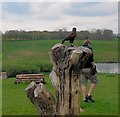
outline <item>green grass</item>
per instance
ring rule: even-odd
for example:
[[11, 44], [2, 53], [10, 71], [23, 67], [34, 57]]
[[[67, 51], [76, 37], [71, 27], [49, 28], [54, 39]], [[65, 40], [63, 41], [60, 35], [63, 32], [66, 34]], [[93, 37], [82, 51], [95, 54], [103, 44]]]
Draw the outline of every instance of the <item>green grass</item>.
[[[39, 73], [39, 71], [43, 69], [46, 70], [51, 69], [52, 67], [49, 56], [48, 52], [50, 52], [53, 45], [54, 45], [61, 42], [61, 40], [39, 40], [33, 41], [3, 41], [2, 46], [2, 58], [3, 62], [2, 67], [3, 65], [3, 71], [5, 71], [7, 72], [9, 76], [14, 76], [19, 73]], [[94, 47], [95, 62], [117, 62], [118, 60], [118, 41], [99, 41], [94, 40], [93, 42], [92, 40], [93, 49]], [[83, 44], [83, 40], [78, 40], [74, 42], [74, 44], [80, 46]], [[69, 45], [69, 43], [65, 41], [65, 45]]]
[[[21, 72], [36, 73], [40, 73], [41, 68], [42, 69], [51, 69], [52, 65], [49, 58], [48, 52], [50, 52], [53, 45], [62, 42], [59, 40], [38, 40], [34, 41], [3, 41], [2, 46], [2, 59], [3, 71], [7, 72], [9, 76], [17, 74]], [[80, 114], [83, 115], [113, 115], [118, 114], [118, 78], [116, 74], [99, 74], [100, 79], [99, 83], [96, 88], [93, 95], [97, 102], [93, 103], [84, 103], [81, 98], [81, 106], [85, 111]], [[10, 78], [6, 79], [2, 79], [2, 89], [2, 101], [3, 105], [2, 109], [3, 115], [36, 115], [38, 114], [36, 108], [34, 107], [26, 96], [24, 91], [28, 84], [29, 83], [14, 84], [15, 78]], [[95, 40], [91, 42], [94, 49], [95, 61], [96, 62], [117, 62], [118, 60], [118, 42], [116, 41], [97, 41]], [[47, 82], [45, 85], [48, 90], [55, 96], [55, 91], [48, 77], [48, 74], [45, 73], [46, 82]], [[80, 46], [82, 45], [83, 41], [81, 40], [77, 41], [76, 40], [74, 44]], [[66, 41], [65, 45], [69, 45]]]
[[118, 75], [112, 74], [99, 74], [99, 84], [97, 85], [95, 91], [94, 89], [93, 97], [95, 98], [96, 102], [94, 103], [87, 103], [87, 104], [81, 101], [81, 106], [86, 110], [81, 114], [85, 115], [84, 114], [90, 115], [88, 114], [93, 115], [118, 115]]
[[2, 114], [2, 80], [0, 80], [0, 117]]
[[[85, 111], [80, 114], [83, 115], [118, 115], [118, 75], [116, 74], [99, 74], [99, 83], [94, 91], [94, 93], [93, 95], [96, 100], [96, 102], [94, 103], [84, 103], [82, 100], [82, 95], [81, 98], [81, 106], [84, 110]], [[14, 84], [15, 78], [9, 78], [7, 79], [3, 79], [2, 82], [2, 93], [3, 97], [2, 98], [3, 105], [2, 112], [3, 110], [3, 115], [36, 115], [38, 114], [36, 108], [34, 107], [26, 96], [24, 89], [27, 87], [29, 83]], [[48, 79], [49, 74], [48, 73], [44, 73], [45, 75], [45, 79], [46, 83], [45, 85], [48, 90], [55, 96], [55, 91], [53, 87], [49, 78]]]
[[93, 46], [95, 58], [96, 63], [97, 62], [117, 62], [118, 60], [118, 42], [116, 41], [93, 41]]
[[35, 114], [36, 116], [37, 112], [37, 111], [32, 104], [33, 103], [30, 103], [25, 94], [25, 90], [24, 92], [26, 85], [27, 87], [28, 83], [24, 83], [19, 85], [18, 83], [18, 85], [14, 84], [15, 78], [11, 78], [9, 79], [4, 79], [3, 81], [3, 85], [2, 90], [3, 88], [2, 97], [2, 114], [5, 115], [24, 115], [24, 114], [26, 115]]

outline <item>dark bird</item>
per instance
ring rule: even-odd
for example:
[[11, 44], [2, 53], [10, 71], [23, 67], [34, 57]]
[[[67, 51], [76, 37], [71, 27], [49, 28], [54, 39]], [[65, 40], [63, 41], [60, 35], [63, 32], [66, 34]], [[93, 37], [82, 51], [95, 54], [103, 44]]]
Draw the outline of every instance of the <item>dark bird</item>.
[[77, 37], [76, 28], [73, 28], [71, 33], [68, 35], [63, 39], [62, 44], [66, 41], [69, 41], [73, 47], [73, 42], [74, 42], [76, 35]]

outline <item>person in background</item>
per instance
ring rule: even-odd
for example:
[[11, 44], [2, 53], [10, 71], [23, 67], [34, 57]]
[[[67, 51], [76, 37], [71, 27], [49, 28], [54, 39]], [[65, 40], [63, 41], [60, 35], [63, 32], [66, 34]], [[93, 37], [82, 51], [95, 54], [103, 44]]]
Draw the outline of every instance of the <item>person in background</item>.
[[61, 44], [62, 44], [66, 41], [68, 41], [72, 44], [70, 45], [73, 46], [73, 42], [74, 42], [76, 36], [77, 36], [76, 30], [75, 26], [72, 30], [72, 32], [63, 39]]
[[[98, 78], [96, 68], [94, 61], [94, 55], [92, 52], [92, 54], [88, 59], [86, 63], [84, 65], [82, 69], [81, 77], [80, 81], [82, 86], [82, 93], [84, 102], [90, 102], [88, 101], [95, 102], [95, 101], [92, 97], [92, 93], [95, 87], [98, 82]], [[91, 42], [89, 38], [86, 38], [84, 42], [83, 47], [85, 47], [91, 49], [93, 51], [92, 47], [91, 46]], [[86, 88], [88, 81], [89, 80], [90, 80], [90, 84], [91, 83], [89, 88], [88, 93], [86, 92]], [[87, 93], [87, 95], [85, 94]]]

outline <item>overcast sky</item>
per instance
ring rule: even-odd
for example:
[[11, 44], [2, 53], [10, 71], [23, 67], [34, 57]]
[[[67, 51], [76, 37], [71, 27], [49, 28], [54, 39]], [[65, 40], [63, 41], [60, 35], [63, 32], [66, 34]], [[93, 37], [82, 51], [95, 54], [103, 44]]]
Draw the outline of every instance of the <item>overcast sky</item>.
[[28, 30], [26, 31], [33, 30], [38, 30], [42, 31], [44, 30], [53, 31], [57, 29], [61, 29], [65, 27], [69, 30], [73, 29], [72, 28], [72, 27], [76, 27], [78, 31], [82, 30], [86, 30], [103, 29], [110, 29], [114, 31], [114, 33], [118, 33], [118, 2], [106, 2], [109, 0], [101, 0], [102, 2], [75, 2], [36, 2], [38, 1], [31, 2], [20, 0], [23, 2], [17, 1], [8, 2], [8, 0], [2, 2], [2, 15], [0, 16], [0, 20], [2, 20], [2, 32], [4, 32], [8, 30]]

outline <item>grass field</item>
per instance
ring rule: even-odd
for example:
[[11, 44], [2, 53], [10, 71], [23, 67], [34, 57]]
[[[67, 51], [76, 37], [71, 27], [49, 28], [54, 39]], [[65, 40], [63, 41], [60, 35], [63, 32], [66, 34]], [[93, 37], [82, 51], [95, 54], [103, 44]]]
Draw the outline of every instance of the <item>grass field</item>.
[[[86, 103], [81, 100], [81, 106], [84, 110], [85, 111], [80, 114], [83, 115], [118, 115], [118, 75], [116, 74], [99, 74], [99, 83], [94, 91], [93, 97], [97, 100], [96, 101], [95, 103]], [[26, 96], [24, 91], [25, 89], [28, 85], [28, 83], [14, 84], [15, 78], [9, 78], [7, 79], [3, 79], [2, 82], [2, 99], [3, 105], [2, 112], [3, 110], [3, 115], [36, 115], [38, 114], [36, 108], [34, 107]], [[51, 82], [48, 77], [49, 73], [44, 73], [45, 75], [45, 79], [46, 83], [45, 85], [48, 90], [55, 96], [55, 91], [53, 87], [52, 86]]]
[[[48, 53], [49, 52], [51, 51], [52, 46], [56, 44], [61, 42], [61, 40], [38, 40], [34, 41], [3, 41], [2, 46], [2, 53], [3, 67], [3, 71], [5, 71], [7, 72], [9, 76], [14, 76], [18, 73], [38, 73], [41, 69], [47, 70], [51, 69], [52, 65], [51, 65]], [[95, 62], [117, 62], [118, 60], [118, 41], [98, 41], [95, 40], [91, 42], [94, 49], [95, 57]], [[83, 44], [83, 40], [76, 40], [74, 44], [78, 46], [80, 46]], [[65, 45], [69, 45], [67, 41], [65, 44]]]

